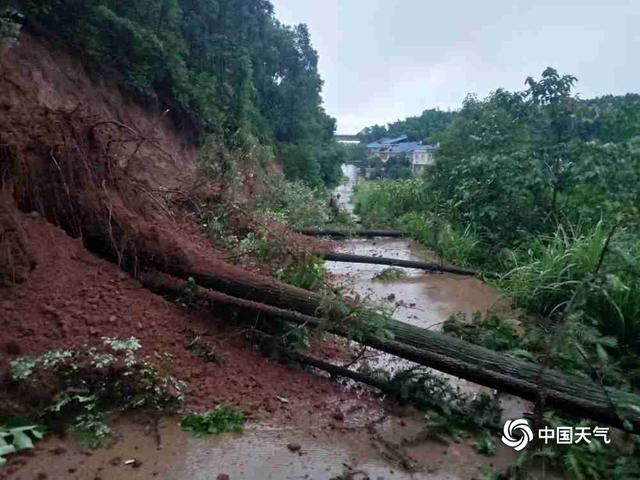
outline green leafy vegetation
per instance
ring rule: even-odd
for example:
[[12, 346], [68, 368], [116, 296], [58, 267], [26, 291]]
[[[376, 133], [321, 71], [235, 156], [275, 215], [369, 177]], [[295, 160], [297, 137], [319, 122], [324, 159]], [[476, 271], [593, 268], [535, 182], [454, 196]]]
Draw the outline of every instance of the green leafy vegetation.
[[420, 367], [399, 371], [389, 379], [390, 384], [398, 393], [401, 399], [410, 401], [425, 411], [425, 422], [423, 434], [424, 438], [438, 441], [445, 444], [467, 438], [474, 434], [490, 440], [491, 430], [498, 428], [501, 415], [501, 408], [496, 398], [486, 394], [472, 395], [462, 392], [458, 386], [452, 386], [450, 380], [428, 369]]
[[370, 305], [362, 301], [346, 303], [342, 296], [326, 295], [322, 302], [319, 310], [322, 315], [320, 329], [325, 330], [337, 325], [345, 330], [349, 338], [356, 340], [362, 339], [364, 335], [372, 335], [381, 339], [393, 339], [393, 333], [389, 327], [389, 322], [391, 315], [389, 311], [382, 307]]
[[294, 228], [300, 228], [325, 225], [330, 222], [331, 214], [329, 207], [329, 194], [325, 189], [317, 187], [310, 187], [302, 182], [289, 182], [282, 180], [281, 181], [271, 182], [267, 185], [267, 191], [258, 208], [266, 217], [281, 221]]
[[224, 405], [218, 405], [213, 409], [203, 413], [191, 413], [185, 416], [181, 423], [183, 430], [187, 431], [198, 437], [212, 434], [217, 435], [229, 432], [238, 433], [242, 433], [245, 420], [241, 412], [232, 407]]
[[386, 268], [374, 276], [374, 280], [389, 281], [393, 281], [403, 279], [407, 277], [406, 271], [400, 268], [389, 267], [391, 268]]
[[449, 335], [459, 338], [468, 342], [477, 344], [496, 351], [504, 351], [511, 350], [522, 347], [523, 341], [521, 335], [517, 333], [513, 325], [500, 316], [495, 314], [484, 315], [477, 313], [472, 316], [471, 321], [467, 321], [465, 314], [458, 314], [451, 317], [443, 324], [442, 330]]
[[12, 453], [34, 448], [34, 443], [44, 437], [44, 432], [42, 427], [35, 425], [6, 425], [0, 422], [0, 467], [7, 462], [6, 456]]
[[120, 339], [105, 337], [101, 348], [92, 347], [80, 350], [55, 350], [36, 357], [21, 357], [11, 362], [9, 395], [32, 399], [28, 416], [35, 424], [44, 425], [52, 430], [62, 430], [69, 426], [78, 434], [79, 438], [93, 448], [110, 438], [112, 433], [107, 424], [108, 412], [136, 409], [144, 409], [152, 411], [164, 411], [176, 408], [183, 400], [184, 383], [168, 376], [162, 376], [155, 367], [136, 356], [141, 344], [136, 338]]
[[483, 455], [491, 456], [495, 453], [496, 447], [496, 443], [493, 437], [485, 436], [474, 442], [473, 447], [475, 451]]
[[4, 2], [0, 2], [0, 47], [14, 43], [18, 38], [21, 28], [20, 22], [22, 18], [20, 14], [15, 10], [4, 6]]
[[[244, 151], [262, 150], [261, 158], [277, 159], [290, 179], [298, 179], [312, 185], [337, 184], [345, 152], [333, 139], [336, 121], [324, 112], [320, 95], [323, 82], [318, 73], [318, 56], [312, 45], [306, 25], [285, 26], [274, 17], [272, 4], [265, 0], [136, 0], [125, 2], [110, 0], [91, 2], [79, 0], [31, 0], [20, 3], [26, 27], [36, 25], [38, 34], [53, 38], [81, 56], [94, 72], [115, 77], [126, 92], [143, 103], [168, 108], [178, 124], [202, 138], [209, 137], [216, 143]], [[3, 13], [0, 28], [3, 36], [12, 35], [14, 28]]]
[[[430, 142], [440, 142], [435, 164], [427, 167], [421, 179], [362, 182], [355, 193], [356, 210], [367, 225], [399, 228], [451, 262], [481, 268], [518, 310], [516, 321], [496, 314], [451, 317], [443, 326], [444, 333], [527, 360], [544, 361], [566, 372], [589, 377], [603, 385], [635, 390], [640, 386], [640, 245], [640, 95], [608, 96], [586, 101], [571, 94], [577, 79], [548, 67], [539, 79], [527, 78], [524, 92], [495, 91], [483, 100], [471, 95], [445, 126], [427, 137]], [[637, 478], [637, 451], [635, 441], [614, 447], [598, 444], [532, 449], [529, 456], [573, 478]], [[516, 478], [525, 478], [532, 464], [528, 462]], [[455, 425], [432, 418], [430, 424]], [[624, 417], [625, 408], [639, 407], [615, 405]]]
[[313, 256], [308, 256], [287, 267], [278, 269], [275, 273], [276, 278], [297, 287], [312, 290], [317, 290], [324, 286], [326, 271], [323, 259]]

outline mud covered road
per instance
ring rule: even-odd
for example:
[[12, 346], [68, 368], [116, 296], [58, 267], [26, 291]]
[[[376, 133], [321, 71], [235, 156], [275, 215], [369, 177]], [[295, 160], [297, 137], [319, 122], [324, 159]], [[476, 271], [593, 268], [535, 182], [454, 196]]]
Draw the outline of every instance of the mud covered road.
[[[37, 446], [37, 455], [27, 459], [11, 478], [138, 479], [321, 479], [471, 479], [483, 465], [504, 468], [513, 462], [515, 454], [499, 443], [494, 457], [478, 455], [472, 448], [473, 438], [451, 443], [447, 445], [423, 438], [423, 415], [410, 407], [398, 405], [377, 397], [363, 387], [345, 382], [343, 388], [351, 391], [351, 395], [333, 394], [331, 388], [319, 399], [274, 396], [270, 416], [261, 415], [249, 419], [244, 433], [198, 438], [181, 431], [178, 417], [164, 417], [153, 428], [141, 419], [130, 416], [117, 420], [112, 427], [118, 436], [111, 446], [91, 451], [69, 436], [62, 438], [51, 436]], [[342, 287], [347, 294], [364, 298], [392, 310], [395, 318], [427, 328], [438, 329], [450, 315], [461, 312], [467, 314], [492, 308], [498, 299], [496, 292], [478, 279], [454, 275], [408, 270], [405, 278], [389, 281], [375, 279], [385, 266], [326, 262], [332, 284]], [[405, 239], [346, 240], [339, 243], [339, 251], [358, 254], [420, 260], [436, 260], [420, 245]], [[384, 354], [368, 351], [359, 362], [392, 372], [410, 365]], [[356, 181], [354, 176], [339, 189], [341, 203], [351, 213], [351, 191]], [[509, 415], [526, 407], [518, 400], [506, 396], [501, 403]], [[462, 389], [472, 393], [482, 391], [482, 387], [452, 379]]]

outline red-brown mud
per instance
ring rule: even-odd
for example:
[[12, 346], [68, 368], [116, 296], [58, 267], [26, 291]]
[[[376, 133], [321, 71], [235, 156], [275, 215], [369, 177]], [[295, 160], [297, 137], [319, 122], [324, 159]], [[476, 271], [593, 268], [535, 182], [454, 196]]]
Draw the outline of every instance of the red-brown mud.
[[[269, 361], [253, 351], [238, 332], [207, 313], [189, 312], [144, 289], [137, 281], [114, 265], [91, 254], [77, 241], [39, 217], [22, 215], [21, 221], [36, 263], [26, 282], [0, 290], [0, 365], [5, 366], [18, 355], [38, 354], [56, 348], [70, 348], [99, 344], [102, 336], [126, 338], [133, 336], [141, 340], [143, 354], [167, 373], [186, 380], [190, 383], [188, 402], [192, 407], [209, 407], [220, 401], [238, 403], [250, 410], [254, 407], [265, 412], [280, 409], [282, 405], [276, 398], [290, 396], [303, 397], [320, 407], [331, 398], [343, 396], [342, 390], [333, 383]], [[213, 361], [208, 361], [195, 355], [186, 348], [194, 333], [213, 347]]]
[[[196, 146], [176, 128], [168, 114], [144, 108], [127, 99], [113, 82], [92, 78], [79, 61], [24, 32], [18, 44], [0, 52], [0, 258], [0, 371], [6, 371], [12, 359], [52, 350], [98, 345], [103, 337], [138, 337], [144, 356], [164, 373], [189, 382], [186, 409], [208, 409], [220, 402], [238, 405], [252, 419], [270, 418], [290, 425], [324, 427], [334, 423], [335, 412], [358, 402], [377, 409], [375, 400], [344, 389], [327, 379], [266, 359], [245, 339], [238, 325], [232, 325], [226, 312], [188, 311], [146, 290], [132, 277], [140, 266], [172, 264], [267, 283], [275, 280], [224, 262], [225, 253], [214, 247], [196, 226], [190, 206], [203, 195], [210, 202], [223, 197], [225, 184], [201, 185], [197, 177]], [[188, 345], [198, 335], [208, 354], [199, 356]], [[251, 171], [240, 172], [253, 191]], [[300, 246], [307, 242], [297, 235], [292, 241]], [[248, 265], [260, 271], [261, 265]]]

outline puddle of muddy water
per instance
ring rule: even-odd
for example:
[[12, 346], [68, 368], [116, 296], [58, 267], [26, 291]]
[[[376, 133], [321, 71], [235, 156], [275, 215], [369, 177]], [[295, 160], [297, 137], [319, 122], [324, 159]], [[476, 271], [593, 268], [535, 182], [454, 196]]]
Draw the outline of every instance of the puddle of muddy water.
[[[375, 276], [390, 267], [383, 265], [356, 264], [336, 262], [326, 262], [327, 271], [332, 275], [334, 283], [344, 288], [349, 292], [395, 310], [394, 318], [425, 328], [432, 328], [439, 325], [452, 315], [458, 313], [472, 314], [477, 311], [486, 311], [498, 301], [498, 295], [493, 289], [477, 278], [452, 274], [430, 273], [415, 269], [403, 269], [407, 274], [406, 278], [391, 281], [377, 280]], [[407, 260], [432, 261], [436, 260], [427, 250], [415, 242], [404, 239], [377, 239], [373, 240], [348, 240], [340, 243], [340, 252], [361, 255], [386, 257]]]
[[[342, 287], [347, 294], [364, 299], [391, 310], [394, 318], [423, 328], [441, 330], [442, 324], [452, 315], [460, 313], [469, 317], [477, 312], [483, 313], [500, 303], [500, 297], [494, 289], [477, 278], [446, 273], [429, 273], [416, 269], [402, 269], [406, 274], [405, 278], [387, 281], [376, 279], [376, 275], [390, 267], [382, 265], [334, 262], [328, 261], [325, 265], [334, 285]], [[415, 241], [408, 239], [377, 238], [340, 241], [339, 252], [368, 256], [375, 256], [409, 260], [441, 262], [434, 254]], [[369, 368], [384, 370], [391, 373], [415, 366], [413, 363], [381, 352], [373, 352], [367, 355], [364, 361], [354, 364], [355, 369], [366, 363]], [[336, 190], [345, 209], [353, 213], [352, 190], [358, 181], [358, 170], [352, 166], [343, 166], [343, 173], [349, 180]], [[509, 395], [500, 395], [503, 419], [521, 417], [523, 412], [531, 409], [530, 403]], [[491, 393], [490, 389], [438, 372], [433, 372], [448, 379], [462, 391], [472, 394], [483, 392]]]
[[[180, 430], [177, 418], [165, 418], [160, 421], [157, 432], [151, 432], [142, 425], [129, 419], [120, 419], [113, 427], [122, 437], [111, 446], [90, 452], [74, 441], [67, 440], [62, 448], [58, 439], [50, 438], [38, 445], [39, 453], [13, 478], [90, 479], [114, 480], [119, 479], [213, 480], [225, 473], [232, 480], [242, 479], [259, 480], [309, 479], [324, 480], [337, 478], [462, 480], [471, 478], [487, 460], [474, 452], [469, 441], [444, 445], [432, 442], [412, 442], [419, 433], [419, 414], [391, 415], [374, 433], [369, 429], [298, 430], [292, 427], [270, 427], [263, 425], [249, 425], [244, 433], [196, 438]], [[501, 446], [490, 462], [497, 467], [504, 468], [514, 461], [514, 452]], [[417, 468], [413, 473], [404, 471], [402, 461], [416, 462]], [[340, 477], [349, 472], [363, 472], [360, 476]], [[407, 440], [410, 444], [403, 448], [399, 446]]]
[[[454, 314], [461, 313], [471, 316], [474, 312], [487, 312], [501, 299], [494, 289], [477, 278], [445, 273], [429, 273], [415, 269], [403, 269], [408, 275], [404, 278], [388, 281], [376, 279], [376, 275], [389, 267], [382, 265], [326, 262], [327, 271], [331, 274], [333, 283], [342, 288], [348, 294], [362, 298], [391, 310], [393, 318], [424, 328], [440, 330], [444, 321]], [[347, 240], [340, 243], [340, 251], [346, 253], [410, 260], [439, 261], [434, 255], [418, 243], [407, 239], [379, 239], [368, 240]], [[413, 363], [381, 352], [371, 351], [364, 360], [355, 364], [354, 369], [365, 365], [369, 368], [380, 369], [392, 373], [415, 366]], [[500, 395], [500, 401], [504, 419], [521, 417], [523, 412], [530, 409], [529, 403], [510, 395]], [[438, 372], [434, 373], [450, 380], [453, 385], [470, 394], [493, 393], [490, 389]]]

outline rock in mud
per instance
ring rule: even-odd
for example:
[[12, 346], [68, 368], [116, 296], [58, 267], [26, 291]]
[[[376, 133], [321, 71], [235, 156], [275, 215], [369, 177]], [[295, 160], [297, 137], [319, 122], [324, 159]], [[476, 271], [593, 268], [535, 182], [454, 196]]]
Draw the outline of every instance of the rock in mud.
[[301, 449], [301, 445], [297, 443], [292, 442], [287, 444], [287, 448], [292, 452], [299, 452]]

